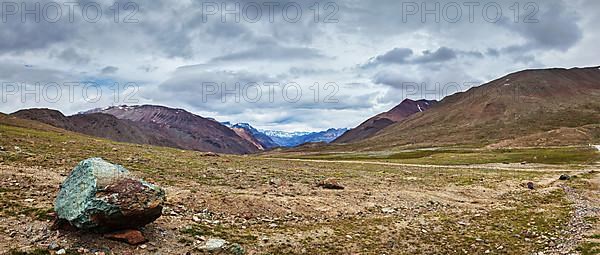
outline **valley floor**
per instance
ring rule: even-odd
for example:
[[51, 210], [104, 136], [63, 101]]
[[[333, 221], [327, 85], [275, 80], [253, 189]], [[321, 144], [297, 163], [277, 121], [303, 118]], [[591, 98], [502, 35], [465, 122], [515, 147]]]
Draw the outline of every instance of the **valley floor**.
[[[219, 238], [241, 245], [247, 254], [533, 254], [540, 252], [544, 254], [600, 253], [600, 168], [593, 164], [542, 165], [538, 164], [428, 165], [355, 161], [345, 160], [277, 159], [254, 156], [229, 156], [140, 145], [123, 144], [75, 134], [0, 125], [0, 253], [17, 254], [21, 251], [35, 251], [46, 255], [48, 245], [54, 244], [67, 249], [67, 253], [98, 252], [121, 254], [197, 254], [205, 239]], [[168, 203], [163, 216], [142, 230], [150, 242], [142, 246], [133, 246], [105, 239], [96, 234], [49, 230], [53, 200], [60, 184], [79, 160], [97, 156], [122, 165], [141, 177], [167, 189]], [[327, 178], [335, 178], [346, 189], [330, 190], [317, 187], [316, 183]], [[568, 180], [558, 180], [563, 173], [572, 177]], [[534, 189], [528, 188], [527, 182], [533, 182]]]

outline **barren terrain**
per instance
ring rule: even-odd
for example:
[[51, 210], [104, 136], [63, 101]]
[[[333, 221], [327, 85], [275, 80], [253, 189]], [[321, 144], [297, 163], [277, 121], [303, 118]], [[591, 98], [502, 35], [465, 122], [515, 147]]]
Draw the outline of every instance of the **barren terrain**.
[[[594, 163], [547, 164], [520, 163], [458, 164], [407, 164], [379, 161], [291, 159], [271, 158], [267, 156], [228, 156], [158, 147], [120, 143], [23, 123], [0, 126], [1, 147], [0, 183], [0, 253], [27, 254], [18, 252], [56, 253], [47, 249], [51, 245], [66, 249], [67, 253], [141, 254], [198, 254], [206, 239], [219, 238], [241, 245], [246, 254], [531, 254], [539, 252], [546, 254], [582, 253], [591, 254], [600, 250], [600, 231], [598, 227], [600, 168]], [[105, 239], [99, 234], [50, 230], [52, 205], [60, 184], [78, 161], [95, 155], [124, 166], [146, 180], [160, 185], [167, 190], [168, 204], [163, 216], [142, 231], [150, 241], [144, 245], [133, 246]], [[327, 178], [335, 178], [346, 189], [330, 190], [317, 187], [316, 183]], [[558, 180], [563, 173], [570, 176], [570, 180]], [[533, 182], [534, 189], [528, 189], [527, 182]], [[226, 249], [222, 254], [235, 253]]]

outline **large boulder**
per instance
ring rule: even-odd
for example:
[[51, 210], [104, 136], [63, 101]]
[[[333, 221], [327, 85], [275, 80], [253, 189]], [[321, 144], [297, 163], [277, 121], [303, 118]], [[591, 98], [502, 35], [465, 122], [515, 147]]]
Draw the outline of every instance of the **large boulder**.
[[157, 186], [136, 178], [126, 169], [120, 165], [112, 164], [100, 158], [90, 158], [80, 162], [61, 185], [59, 193], [55, 201], [55, 210], [59, 219], [65, 220], [78, 229], [92, 230], [101, 232], [137, 228], [147, 225], [161, 216], [163, 205], [166, 199], [164, 190]]

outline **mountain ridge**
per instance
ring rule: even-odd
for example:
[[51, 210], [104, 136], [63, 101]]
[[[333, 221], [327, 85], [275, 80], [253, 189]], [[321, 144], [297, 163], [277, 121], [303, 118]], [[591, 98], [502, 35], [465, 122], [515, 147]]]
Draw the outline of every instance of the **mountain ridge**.
[[596, 66], [588, 68], [570, 68], [530, 69], [512, 73], [492, 81], [470, 89], [465, 92], [456, 93], [441, 100], [436, 106], [422, 114], [416, 114], [403, 121], [391, 125], [369, 138], [356, 144], [367, 150], [380, 148], [405, 147], [423, 147], [465, 145], [470, 146], [482, 146], [563, 127], [574, 128], [592, 124], [598, 124], [600, 119], [600, 71]]
[[437, 100], [416, 100], [406, 99], [390, 110], [376, 115], [363, 122], [358, 126], [346, 132], [342, 135], [334, 140], [332, 143], [350, 143], [365, 139], [374, 135], [386, 127], [403, 120], [414, 114], [425, 111], [436, 104]]

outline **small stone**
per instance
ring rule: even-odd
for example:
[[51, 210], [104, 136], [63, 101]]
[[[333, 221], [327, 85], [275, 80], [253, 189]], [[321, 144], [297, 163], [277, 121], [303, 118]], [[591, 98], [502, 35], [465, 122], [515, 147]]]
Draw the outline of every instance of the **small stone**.
[[143, 244], [144, 245], [140, 245], [139, 248], [142, 249], [146, 249], [147, 247], [147, 245]]
[[269, 185], [275, 186], [277, 187], [282, 186], [282, 182], [281, 179], [275, 178], [273, 178], [269, 180]]
[[532, 190], [536, 187], [534, 187], [534, 183], [532, 182], [528, 182], [527, 185], [528, 189]]
[[235, 243], [231, 245], [228, 250], [234, 255], [244, 255], [246, 253], [245, 250], [240, 244]]
[[52, 242], [48, 245], [48, 249], [51, 250], [57, 250], [61, 247], [55, 242]]
[[202, 246], [198, 247], [199, 250], [211, 252], [216, 251], [222, 250], [225, 246], [227, 243], [228, 242], [222, 239], [210, 239], [206, 241], [206, 243]]
[[208, 157], [220, 157], [220, 155], [216, 153], [212, 152], [208, 152], [204, 154], [201, 156]]
[[381, 209], [382, 213], [391, 214], [395, 212], [396, 210], [393, 208], [386, 208], [388, 207], [384, 208]]
[[571, 177], [568, 175], [564, 174], [560, 176], [559, 179], [560, 180], [569, 180]]
[[57, 251], [56, 254], [59, 255], [66, 254], [66, 250], [65, 249], [61, 249]]
[[322, 187], [320, 188], [328, 189], [341, 190], [345, 188], [345, 187], [338, 183], [337, 180], [336, 180], [332, 178], [327, 178], [327, 179], [320, 181], [317, 185], [317, 187]]
[[274, 228], [278, 227], [278, 225], [274, 223], [272, 223], [268, 225], [270, 226], [268, 227]]
[[125, 231], [121, 231], [104, 235], [105, 238], [112, 240], [124, 242], [132, 245], [136, 245], [141, 244], [147, 242], [147, 240], [139, 230], [123, 230]]

